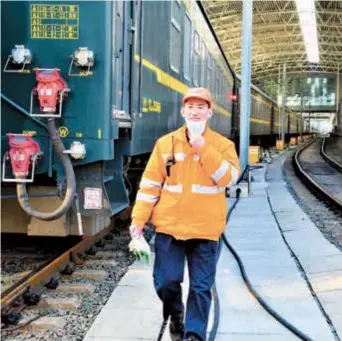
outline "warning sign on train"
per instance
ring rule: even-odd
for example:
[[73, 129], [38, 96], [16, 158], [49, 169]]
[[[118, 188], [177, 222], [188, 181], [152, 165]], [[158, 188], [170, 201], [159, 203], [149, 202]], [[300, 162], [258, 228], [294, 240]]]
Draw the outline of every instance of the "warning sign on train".
[[51, 4], [31, 4], [31, 39], [79, 39], [79, 22], [80, 18], [79, 5]]

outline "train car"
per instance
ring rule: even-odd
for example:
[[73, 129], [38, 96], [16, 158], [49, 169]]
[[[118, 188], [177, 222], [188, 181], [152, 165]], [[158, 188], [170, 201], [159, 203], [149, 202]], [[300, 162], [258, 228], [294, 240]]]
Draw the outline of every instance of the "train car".
[[203, 11], [195, 1], [179, 1], [3, 1], [1, 26], [2, 78], [1, 100], [2, 110], [2, 173], [2, 232], [8, 232], [50, 236], [93, 235], [105, 228], [112, 217], [128, 207], [134, 198], [142, 171], [157, 138], [182, 125], [183, 121], [179, 113], [181, 98], [189, 86], [207, 86], [212, 92], [215, 100], [214, 115], [211, 121], [212, 127], [227, 137], [231, 135], [232, 124], [234, 75], [226, 61]]
[[[262, 148], [268, 148], [276, 144], [276, 139], [279, 139], [281, 134], [282, 111], [281, 107], [265, 93], [254, 85], [251, 85], [251, 97], [250, 120], [250, 145], [258, 145]], [[286, 118], [285, 119], [285, 141], [288, 142], [291, 137], [296, 137], [299, 133], [299, 127], [300, 117], [288, 108], [286, 108], [285, 111]], [[236, 84], [237, 94], [236, 98], [237, 102], [237, 111], [236, 116], [238, 117], [236, 126], [237, 126], [236, 130], [239, 131], [240, 107], [241, 81], [240, 76], [236, 74]]]

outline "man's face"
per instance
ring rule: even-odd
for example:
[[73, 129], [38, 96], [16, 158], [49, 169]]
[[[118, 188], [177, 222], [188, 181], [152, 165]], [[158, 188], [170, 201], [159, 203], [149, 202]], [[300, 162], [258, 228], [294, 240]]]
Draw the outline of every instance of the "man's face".
[[184, 118], [187, 119], [194, 121], [200, 121], [207, 120], [212, 116], [212, 112], [208, 104], [205, 100], [193, 98], [189, 98], [186, 102], [182, 108], [181, 113]]

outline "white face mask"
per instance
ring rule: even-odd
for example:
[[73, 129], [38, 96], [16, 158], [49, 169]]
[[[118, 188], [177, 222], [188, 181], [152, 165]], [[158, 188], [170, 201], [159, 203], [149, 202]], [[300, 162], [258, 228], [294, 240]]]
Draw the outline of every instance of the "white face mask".
[[207, 120], [199, 121], [194, 121], [187, 119], [185, 119], [186, 123], [186, 125], [191, 135], [195, 136], [199, 136], [202, 135], [205, 129], [207, 122]]

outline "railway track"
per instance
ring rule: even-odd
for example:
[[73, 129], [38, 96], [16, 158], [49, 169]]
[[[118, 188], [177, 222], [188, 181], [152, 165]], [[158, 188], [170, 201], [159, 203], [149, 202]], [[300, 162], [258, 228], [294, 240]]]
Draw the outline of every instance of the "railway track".
[[338, 215], [342, 215], [342, 174], [337, 163], [325, 153], [324, 146], [324, 139], [322, 143], [319, 139], [315, 139], [300, 147], [295, 153], [293, 158], [293, 162], [296, 173], [309, 190], [322, 200], [324, 203]]
[[[326, 138], [324, 138], [321, 147], [320, 152], [323, 158], [333, 167], [337, 170], [342, 173], [342, 164], [340, 160], [341, 158], [341, 154], [339, 158], [333, 154], [336, 154], [334, 153], [331, 154], [335, 156], [336, 157], [329, 156], [331, 155], [327, 153], [326, 140]], [[341, 152], [339, 147], [337, 151]], [[337, 149], [336, 147], [335, 149]]]
[[[4, 253], [5, 258], [13, 258], [15, 263], [26, 258], [26, 268], [33, 268], [29, 270], [21, 271], [13, 276], [17, 279], [5, 287], [1, 295], [1, 332], [5, 335], [19, 329], [23, 329], [32, 322], [46, 315], [47, 308], [57, 309], [65, 304], [67, 309], [73, 309], [81, 305], [78, 299], [62, 298], [58, 297], [59, 289], [70, 294], [74, 289], [79, 293], [83, 291], [89, 294], [89, 284], [79, 283], [84, 279], [86, 283], [89, 278], [100, 281], [109, 276], [108, 272], [102, 269], [107, 269], [114, 272], [114, 267], [120, 262], [113, 260], [120, 252], [124, 254], [125, 246], [120, 250], [119, 244], [123, 240], [126, 245], [129, 237], [126, 230], [120, 237], [120, 232], [114, 229], [113, 221], [106, 229], [94, 236], [81, 239], [66, 250], [57, 254], [36, 254], [29, 249], [25, 252], [15, 253]], [[59, 288], [60, 281], [66, 282], [64, 289]], [[119, 278], [123, 275], [125, 271], [117, 270]], [[21, 318], [23, 311], [27, 318]], [[26, 314], [30, 310], [36, 312]], [[103, 250], [96, 252], [101, 248]]]

